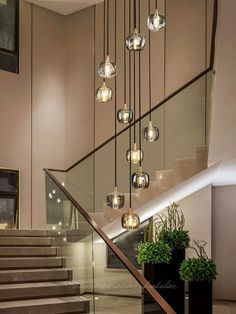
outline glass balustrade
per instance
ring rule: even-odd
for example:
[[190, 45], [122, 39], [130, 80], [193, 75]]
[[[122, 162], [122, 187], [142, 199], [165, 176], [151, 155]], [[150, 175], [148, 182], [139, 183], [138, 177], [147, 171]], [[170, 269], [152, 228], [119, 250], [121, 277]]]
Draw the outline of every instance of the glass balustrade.
[[[53, 196], [47, 199], [47, 215], [48, 227], [54, 236], [54, 243], [61, 248], [61, 253], [66, 261], [66, 267], [73, 270], [73, 282], [80, 286], [80, 295], [90, 300], [90, 313], [104, 314], [107, 313], [119, 314], [124, 313], [129, 314], [141, 314], [143, 305], [142, 296], [145, 294], [150, 295], [143, 285], [139, 283], [123, 263], [121, 258], [119, 262], [122, 267], [119, 269], [110, 268], [107, 262], [107, 253], [112, 251], [112, 249], [89, 223], [87, 219], [80, 213], [80, 209], [74, 206], [63, 191], [59, 187], [49, 176], [46, 176], [47, 187], [51, 192]], [[151, 297], [147, 305], [152, 313], [167, 313]], [[116, 258], [118, 253], [115, 253]]]

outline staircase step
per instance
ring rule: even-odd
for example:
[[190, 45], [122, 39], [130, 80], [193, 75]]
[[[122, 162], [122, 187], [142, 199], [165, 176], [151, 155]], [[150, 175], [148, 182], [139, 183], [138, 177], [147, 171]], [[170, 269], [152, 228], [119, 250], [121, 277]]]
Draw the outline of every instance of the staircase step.
[[10, 229], [1, 229], [0, 232], [0, 237], [4, 236], [9, 237], [13, 236], [14, 237], [45, 237], [49, 235], [48, 231], [46, 230], [28, 230]]
[[0, 284], [13, 283], [22, 283], [35, 282], [56, 281], [63, 281], [70, 280], [72, 277], [72, 270], [60, 268], [58, 269], [38, 269], [16, 270], [8, 270], [0, 271]]
[[50, 237], [0, 237], [0, 246], [23, 246], [32, 246], [30, 247], [37, 246], [51, 246], [52, 241]]
[[82, 297], [73, 296], [75, 297], [70, 297], [50, 298], [46, 299], [26, 300], [20, 301], [0, 302], [0, 313], [9, 314], [43, 314], [48, 313], [52, 314], [71, 313], [89, 313], [89, 301]]
[[30, 299], [43, 298], [55, 297], [60, 296], [74, 296], [80, 294], [80, 285], [76, 284], [71, 281], [67, 281], [63, 282], [46, 282], [32, 283], [10, 284], [4, 284], [0, 285], [0, 302], [5, 301], [10, 301]]
[[0, 257], [11, 257], [16, 256], [21, 257], [26, 256], [24, 257], [31, 256], [57, 256], [58, 250], [56, 247], [0, 247]]
[[35, 258], [0, 258], [0, 269], [16, 269], [37, 268], [53, 268], [63, 267], [64, 259], [63, 259], [59, 257], [41, 257], [43, 258], [37, 257], [33, 257]]

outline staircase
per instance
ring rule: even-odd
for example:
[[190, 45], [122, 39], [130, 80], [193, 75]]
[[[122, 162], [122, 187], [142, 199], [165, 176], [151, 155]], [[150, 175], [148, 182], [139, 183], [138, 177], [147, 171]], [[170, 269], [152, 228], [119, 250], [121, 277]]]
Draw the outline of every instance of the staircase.
[[[194, 157], [191, 157], [176, 159], [174, 168], [172, 169], [156, 170], [156, 177], [155, 181], [151, 181], [148, 189], [142, 190], [137, 191], [132, 193], [132, 203], [134, 209], [139, 207], [153, 199], [155, 197], [159, 196], [179, 184], [190, 178], [208, 167], [208, 146], [198, 146]], [[125, 196], [125, 205], [122, 209], [113, 211], [108, 207], [106, 203], [103, 204], [103, 212], [97, 213], [91, 213], [89, 214], [97, 223], [100, 227], [103, 227], [115, 220], [120, 218], [124, 212], [128, 211], [129, 205], [129, 195], [128, 192]]]
[[65, 268], [65, 260], [61, 255], [61, 249], [52, 244], [55, 243], [53, 235], [46, 231], [1, 230], [0, 231], [0, 313], [9, 314], [42, 314], [47, 313], [51, 314], [68, 313], [89, 313], [89, 301], [80, 296], [80, 286], [72, 281], [72, 271]]

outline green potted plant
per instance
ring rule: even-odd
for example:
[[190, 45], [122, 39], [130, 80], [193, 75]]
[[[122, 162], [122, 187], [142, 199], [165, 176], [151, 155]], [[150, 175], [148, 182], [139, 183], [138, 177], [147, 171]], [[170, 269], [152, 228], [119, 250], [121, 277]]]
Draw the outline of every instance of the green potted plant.
[[[142, 265], [143, 273], [147, 280], [158, 290], [158, 285], [161, 285], [161, 283], [157, 282], [156, 278], [158, 278], [157, 273], [159, 268], [158, 265], [162, 265], [164, 264], [168, 265], [171, 261], [172, 257], [172, 250], [168, 244], [158, 239], [158, 233], [155, 225], [152, 220], [144, 230], [144, 241], [138, 244], [138, 254], [137, 259], [138, 263]], [[153, 302], [143, 289], [142, 300], [142, 313], [150, 313], [150, 309]], [[160, 308], [160, 313], [163, 313], [161, 309]]]
[[[138, 249], [138, 262], [143, 264], [143, 271], [146, 278], [173, 308], [178, 313], [184, 313], [184, 282], [180, 279], [179, 272], [180, 265], [185, 258], [185, 250], [189, 245], [190, 237], [189, 239], [188, 231], [184, 230], [185, 223], [185, 219], [179, 204], [173, 203], [167, 207], [166, 211], [157, 217], [154, 222], [150, 223], [148, 227], [145, 231], [145, 238], [144, 242], [139, 244]], [[168, 247], [169, 253], [167, 250]]]
[[166, 282], [170, 283], [171, 288], [168, 287], [159, 291], [163, 296], [166, 300], [173, 308], [177, 313], [184, 313], [185, 292], [185, 288], [184, 283], [180, 278], [179, 273], [179, 269], [181, 264], [185, 259], [185, 251], [188, 246], [190, 241], [189, 232], [185, 228], [185, 220], [184, 215], [181, 209], [179, 204], [173, 203], [167, 207], [166, 211], [158, 216], [155, 222], [159, 240], [169, 245], [172, 250], [172, 257], [171, 261], [168, 265], [166, 264], [159, 265], [159, 271], [157, 280], [160, 282]]
[[194, 241], [194, 246], [190, 248], [195, 250], [197, 257], [189, 258], [182, 262], [180, 269], [180, 276], [183, 281], [187, 281], [189, 286], [189, 313], [194, 314], [202, 312], [205, 314], [212, 314], [212, 282], [216, 277], [217, 273], [216, 266], [212, 259], [209, 259], [206, 253], [205, 248], [207, 242], [203, 241]]

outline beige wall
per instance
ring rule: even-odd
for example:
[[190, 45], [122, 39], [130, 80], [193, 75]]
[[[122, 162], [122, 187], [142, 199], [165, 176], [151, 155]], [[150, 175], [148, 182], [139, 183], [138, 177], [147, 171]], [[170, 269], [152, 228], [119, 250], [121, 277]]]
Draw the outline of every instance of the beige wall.
[[0, 142], [1, 146], [0, 161], [0, 166], [8, 168], [19, 169], [20, 171], [20, 185], [21, 189], [20, 194], [20, 201], [21, 209], [20, 224], [23, 226], [30, 226], [31, 216], [31, 186], [30, 182], [31, 172], [31, 114], [31, 96], [30, 92], [31, 88], [31, 82], [30, 78], [31, 74], [31, 47], [30, 43], [31, 35], [30, 28], [31, 16], [30, 5], [22, 2], [21, 13], [21, 22], [20, 31], [21, 29], [20, 56], [20, 75], [15, 74], [2, 71], [0, 71], [0, 84], [1, 88], [0, 97], [0, 107], [1, 111], [0, 118]]
[[[0, 142], [3, 149], [0, 155], [0, 167], [19, 169], [21, 173], [20, 214], [20, 228], [45, 228], [45, 189], [43, 168], [48, 167], [63, 169], [70, 165], [92, 149], [94, 136], [93, 127], [94, 98], [93, 94], [94, 88], [91, 84], [93, 73], [93, 25], [88, 23], [89, 18], [93, 19], [93, 7], [66, 17], [40, 7], [21, 1], [20, 75], [0, 71], [1, 91], [1, 112], [0, 121], [1, 133]], [[33, 18], [32, 33], [33, 41], [31, 46], [31, 13]], [[88, 33], [80, 31], [86, 27]], [[31, 69], [31, 48], [33, 63]], [[92, 25], [89, 29], [88, 24]]]
[[217, 279], [214, 285], [214, 295], [215, 299], [232, 300], [236, 301], [236, 242], [235, 244], [236, 234], [235, 224], [236, 218], [235, 210], [236, 198], [236, 186], [225, 186], [223, 187], [214, 187], [213, 190], [213, 256], [216, 263], [218, 272]]
[[236, 108], [235, 104], [236, 92], [235, 88], [236, 82], [236, 67], [235, 56], [236, 44], [235, 35], [236, 21], [235, 17], [236, 7], [236, 2], [233, 0], [220, 0], [219, 19], [217, 37], [217, 43], [215, 67], [216, 73], [213, 94], [213, 106], [211, 126], [211, 131], [209, 157], [209, 162], [213, 163], [220, 160], [225, 160], [229, 158], [235, 158], [236, 154], [236, 149], [234, 144], [233, 146], [233, 141], [236, 136], [235, 117], [236, 119]]

